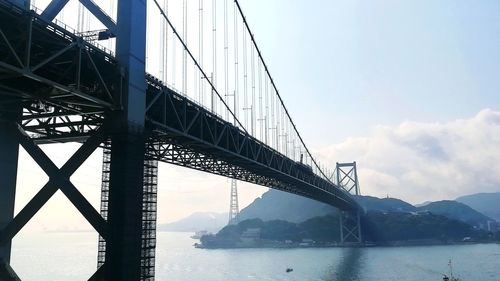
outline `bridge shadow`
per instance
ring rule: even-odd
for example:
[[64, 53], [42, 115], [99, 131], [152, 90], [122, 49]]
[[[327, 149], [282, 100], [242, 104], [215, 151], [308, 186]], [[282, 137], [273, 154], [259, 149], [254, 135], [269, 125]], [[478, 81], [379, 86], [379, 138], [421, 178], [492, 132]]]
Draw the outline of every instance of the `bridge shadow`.
[[321, 280], [328, 281], [356, 281], [360, 280], [360, 273], [362, 269], [362, 264], [361, 259], [363, 254], [364, 248], [344, 248], [342, 251], [342, 257], [338, 265], [331, 265], [327, 270]]

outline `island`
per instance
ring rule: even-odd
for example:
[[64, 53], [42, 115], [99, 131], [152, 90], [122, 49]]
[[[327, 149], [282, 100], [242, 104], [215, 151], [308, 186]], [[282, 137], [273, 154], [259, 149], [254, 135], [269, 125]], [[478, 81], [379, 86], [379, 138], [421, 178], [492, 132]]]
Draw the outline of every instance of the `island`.
[[[361, 224], [363, 244], [347, 244], [351, 246], [381, 246], [426, 245], [469, 243], [498, 243], [500, 239], [500, 230], [496, 221], [476, 211], [462, 203], [451, 200], [432, 202], [417, 207], [395, 198], [378, 198], [367, 196], [359, 196], [357, 200], [363, 208], [364, 212], [361, 218]], [[340, 245], [339, 212], [329, 206], [308, 199], [296, 198], [295, 195], [281, 194], [276, 191], [269, 191], [272, 193], [263, 196], [242, 211], [241, 216], [242, 220], [237, 224], [226, 226], [216, 233], [202, 236], [199, 243], [194, 245], [199, 248], [257, 248], [264, 247], [285, 248], [308, 247], [336, 247], [345, 245]], [[279, 201], [284, 200], [291, 204], [284, 204]], [[308, 214], [308, 219], [302, 216]], [[276, 209], [281, 207], [287, 210]]]

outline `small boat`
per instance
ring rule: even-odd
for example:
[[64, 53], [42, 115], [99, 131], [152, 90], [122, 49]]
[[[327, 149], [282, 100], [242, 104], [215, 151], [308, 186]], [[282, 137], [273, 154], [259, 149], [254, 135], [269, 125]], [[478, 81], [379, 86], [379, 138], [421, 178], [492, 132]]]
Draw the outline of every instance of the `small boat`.
[[291, 268], [287, 268], [286, 271], [288, 273], [293, 271], [293, 269]]
[[456, 277], [454, 277], [453, 273], [451, 260], [450, 259], [448, 264], [450, 272], [449, 271], [449, 276], [445, 274], [443, 274], [443, 279], [441, 280], [446, 281], [460, 281], [460, 279]]

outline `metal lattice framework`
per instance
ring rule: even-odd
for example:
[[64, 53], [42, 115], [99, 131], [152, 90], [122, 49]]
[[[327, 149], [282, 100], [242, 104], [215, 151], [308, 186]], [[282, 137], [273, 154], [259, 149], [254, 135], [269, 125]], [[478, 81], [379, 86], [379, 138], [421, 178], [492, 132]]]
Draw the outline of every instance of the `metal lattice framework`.
[[228, 224], [236, 224], [240, 221], [238, 217], [239, 215], [238, 196], [237, 181], [234, 179], [232, 179], [231, 182], [230, 200], [229, 215]]
[[[110, 167], [111, 163], [111, 144], [109, 140], [108, 140], [103, 143], [103, 149], [102, 170], [101, 183], [100, 214], [106, 221], [108, 217], [109, 203], [109, 193], [110, 175], [111, 171]], [[101, 236], [99, 236], [98, 241], [98, 247], [97, 268], [101, 267], [105, 263], [106, 243], [105, 239]]]
[[358, 177], [357, 172], [356, 161], [351, 163], [336, 163], [336, 181], [337, 185], [341, 187], [346, 190], [346, 191], [355, 195], [361, 195], [360, 192]]
[[152, 281], [154, 280], [155, 272], [155, 259], [156, 237], [157, 205], [157, 191], [158, 161], [150, 157], [146, 157], [144, 161], [144, 174], [143, 191], [142, 212], [141, 261], [141, 280]]

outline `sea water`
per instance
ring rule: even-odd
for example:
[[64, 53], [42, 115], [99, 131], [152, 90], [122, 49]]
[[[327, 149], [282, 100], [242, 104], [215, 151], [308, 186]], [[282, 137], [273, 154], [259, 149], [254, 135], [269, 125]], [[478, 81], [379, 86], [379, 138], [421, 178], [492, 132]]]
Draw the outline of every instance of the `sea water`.
[[[448, 261], [452, 260], [454, 275], [466, 281], [500, 281], [500, 244], [483, 244], [432, 246], [352, 248], [308, 248], [286, 249], [197, 249], [192, 246], [197, 241], [190, 238], [191, 233], [159, 232], [157, 237], [156, 280], [192, 281], [197, 280], [209, 281], [230, 280], [280, 280], [377, 281], [441, 281], [443, 273], [449, 273]], [[17, 236], [13, 242], [12, 260], [11, 265], [23, 281], [40, 281], [87, 280], [96, 269], [97, 245], [97, 234], [84, 233], [28, 233]], [[287, 273], [286, 268], [293, 268], [292, 272]]]

